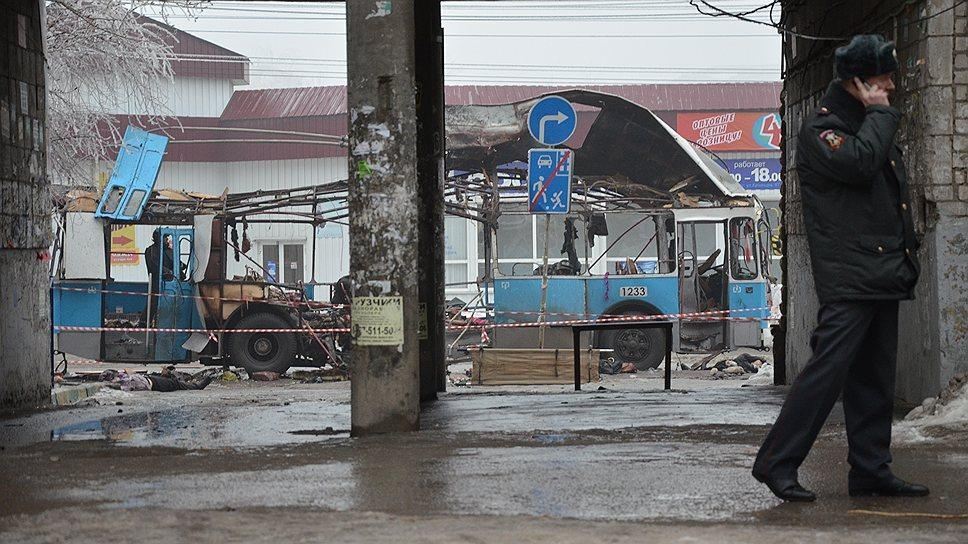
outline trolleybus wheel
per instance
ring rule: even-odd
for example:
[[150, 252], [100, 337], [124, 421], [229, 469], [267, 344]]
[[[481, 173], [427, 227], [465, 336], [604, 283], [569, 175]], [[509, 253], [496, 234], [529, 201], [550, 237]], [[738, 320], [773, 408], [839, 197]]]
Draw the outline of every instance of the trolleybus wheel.
[[[621, 363], [633, 363], [639, 371], [657, 368], [664, 359], [666, 351], [665, 344], [665, 335], [663, 329], [618, 329], [602, 331], [599, 337], [599, 348], [604, 349], [612, 349], [615, 360]], [[642, 312], [626, 312], [622, 315], [642, 315]]]
[[234, 364], [243, 367], [249, 373], [265, 371], [284, 373], [292, 364], [297, 354], [298, 347], [295, 335], [290, 332], [274, 332], [270, 329], [285, 329], [292, 328], [291, 324], [282, 317], [273, 313], [261, 311], [249, 314], [241, 318], [236, 325], [236, 329], [266, 329], [262, 332], [231, 332], [226, 334], [227, 342], [227, 350]]

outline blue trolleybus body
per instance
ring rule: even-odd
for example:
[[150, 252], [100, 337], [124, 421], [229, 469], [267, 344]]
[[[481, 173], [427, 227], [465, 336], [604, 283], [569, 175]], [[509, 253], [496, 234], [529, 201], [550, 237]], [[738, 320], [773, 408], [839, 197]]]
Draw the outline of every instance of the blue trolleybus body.
[[[498, 328], [492, 336], [496, 347], [537, 347], [541, 321], [548, 324], [543, 334], [545, 348], [564, 348], [570, 344], [570, 330], [556, 326], [579, 320], [618, 319], [646, 315], [675, 321], [674, 350], [681, 352], [701, 352], [745, 346], [762, 347], [772, 304], [769, 248], [770, 230], [762, 206], [753, 199], [745, 206], [696, 208], [652, 211], [615, 211], [596, 214], [607, 227], [607, 236], [595, 236], [594, 246], [581, 234], [575, 241], [575, 253], [581, 255], [578, 273], [564, 261], [549, 265], [547, 278], [543, 277], [541, 264], [504, 262], [499, 256], [493, 270], [493, 301], [495, 321], [500, 324], [516, 324], [522, 327]], [[592, 344], [620, 362], [630, 362], [641, 368], [651, 368], [660, 363], [665, 350], [660, 330], [606, 330], [593, 337]], [[579, 212], [572, 219], [581, 227], [585, 221]], [[498, 248], [502, 245], [500, 227], [496, 233]], [[575, 230], [583, 234], [589, 232], [588, 227]], [[537, 219], [539, 231], [544, 218]]]

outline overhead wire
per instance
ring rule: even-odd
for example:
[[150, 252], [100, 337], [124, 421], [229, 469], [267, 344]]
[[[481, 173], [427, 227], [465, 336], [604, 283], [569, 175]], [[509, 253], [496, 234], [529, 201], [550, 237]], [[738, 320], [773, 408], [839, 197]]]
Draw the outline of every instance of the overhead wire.
[[[483, 33], [469, 34], [444, 32], [445, 39], [454, 38], [511, 38], [534, 39], [550, 38], [563, 39], [697, 39], [744, 38], [768, 38], [775, 39], [776, 35], [768, 34], [547, 34], [541, 33], [525, 34]], [[346, 38], [346, 32], [270, 30], [216, 29], [191, 29], [191, 33], [259, 34], [329, 36]]]
[[[848, 41], [851, 36], [821, 36], [802, 33], [790, 29], [781, 24], [772, 21], [772, 10], [770, 14], [771, 22], [767, 22], [750, 18], [744, 14], [731, 12], [716, 6], [707, 0], [689, 0], [690, 4], [700, 13], [706, 16], [713, 17], [725, 16], [749, 23], [763, 25], [774, 28], [780, 33], [814, 41]], [[899, 26], [904, 27], [925, 22], [951, 11], [968, 2], [968, 0], [958, 0], [950, 6], [931, 14], [920, 17]], [[894, 13], [883, 17], [882, 22], [898, 15], [909, 6], [915, 4], [919, 0], [907, 0]], [[702, 11], [702, 5], [712, 9], [713, 13]], [[827, 13], [832, 12], [829, 8]], [[875, 23], [872, 27], [877, 27]]]
[[[642, 66], [633, 67], [617, 66], [572, 65], [560, 64], [553, 66], [530, 64], [519, 64], [511, 66], [501, 64], [479, 63], [446, 63], [444, 68], [466, 68], [487, 71], [498, 71], [557, 72], [563, 69], [608, 72], [616, 71], [624, 72], [751, 72], [774, 71], [774, 67], [769, 65], [755, 66], [688, 66], [676, 67]], [[347, 61], [326, 59], [317, 60], [303, 59], [269, 58], [273, 64], [263, 63], [263, 67], [250, 69], [254, 70], [283, 71], [272, 67], [288, 65], [296, 67], [298, 71], [323, 71], [327, 68], [345, 68]], [[168, 58], [181, 62], [218, 63], [238, 64], [247, 62], [240, 58], [232, 57], [224, 59], [214, 58], [183, 58], [177, 55]], [[309, 70], [317, 66], [320, 70]]]
[[[779, 72], [779, 67], [725, 67], [721, 65], [706, 67], [624, 67], [582, 66], [500, 65], [447, 63], [449, 81], [465, 82], [472, 81], [513, 83], [528, 81], [557, 85], [567, 83], [648, 83], [670, 81], [709, 81], [702, 74], [716, 74], [760, 79]], [[631, 1], [569, 2], [560, 0], [554, 3], [557, 11], [555, 21], [606, 21], [705, 20], [704, 15], [692, 13], [681, 1]], [[300, 4], [305, 10], [292, 8], [291, 3], [281, 10], [279, 4], [264, 2], [222, 2], [217, 5], [207, 6], [200, 11], [242, 12], [242, 14], [225, 14], [203, 15], [200, 19], [225, 20], [319, 20], [346, 21], [343, 6], [334, 6], [331, 11], [321, 10], [319, 4]], [[344, 70], [338, 70], [346, 61], [322, 59], [283, 59], [250, 57], [252, 61], [271, 60], [276, 66], [262, 66], [258, 61], [249, 71], [250, 77], [281, 77], [305, 79], [345, 79]], [[546, 21], [547, 2], [527, 3], [502, 2], [499, 15], [474, 11], [493, 9], [491, 4], [462, 3], [445, 6], [444, 19], [483, 22], [500, 22], [538, 20]], [[775, 38], [769, 35], [718, 34], [597, 34], [483, 33], [447, 34], [446, 37], [510, 39], [616, 39], [620, 38], [660, 40], [670, 38], [685, 39], [752, 38]], [[246, 34], [345, 36], [345, 31], [304, 32], [232, 29], [190, 29], [191, 32]], [[733, 2], [731, 8], [759, 12], [765, 7], [751, 2]], [[576, 70], [584, 72], [578, 76], [557, 75], [560, 70]], [[168, 14], [169, 17], [199, 20], [195, 15]], [[308, 70], [315, 65], [323, 68], [330, 63], [335, 70]], [[620, 72], [636, 77], [611, 77], [610, 72]], [[526, 77], [521, 71], [538, 74], [540, 77]], [[491, 72], [501, 71], [502, 75], [496, 78]], [[211, 62], [237, 62], [219, 59]], [[287, 66], [308, 69], [293, 70]], [[260, 12], [273, 17], [258, 16]], [[603, 75], [592, 77], [589, 72]], [[300, 17], [285, 17], [286, 13]], [[622, 13], [608, 13], [619, 9]], [[683, 78], [694, 74], [695, 78]]]

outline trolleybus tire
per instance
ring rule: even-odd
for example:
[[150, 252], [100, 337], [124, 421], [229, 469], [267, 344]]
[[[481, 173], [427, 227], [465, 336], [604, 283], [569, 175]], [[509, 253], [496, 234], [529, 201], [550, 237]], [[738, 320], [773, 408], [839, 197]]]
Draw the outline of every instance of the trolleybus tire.
[[[665, 335], [662, 329], [657, 328], [653, 329], [618, 329], [602, 331], [599, 337], [599, 349], [611, 349], [615, 360], [621, 363], [632, 363], [641, 371], [657, 368], [664, 360], [666, 351], [665, 346]], [[641, 312], [626, 312], [622, 315], [641, 315]]]
[[[243, 367], [250, 374], [254, 372], [269, 371], [283, 373], [290, 368], [298, 352], [298, 342], [296, 336], [290, 332], [283, 333], [269, 332], [246, 332], [236, 333], [232, 332], [225, 335], [227, 342], [227, 351], [234, 365]], [[236, 324], [236, 329], [285, 329], [293, 327], [286, 319], [274, 313], [265, 311], [258, 311], [244, 316]]]

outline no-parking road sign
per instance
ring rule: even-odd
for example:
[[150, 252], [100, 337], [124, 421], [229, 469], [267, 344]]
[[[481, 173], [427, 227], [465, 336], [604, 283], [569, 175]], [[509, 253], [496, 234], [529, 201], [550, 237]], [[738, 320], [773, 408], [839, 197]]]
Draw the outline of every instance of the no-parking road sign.
[[574, 154], [570, 149], [530, 149], [528, 157], [528, 172], [529, 212], [534, 213], [557, 214], [567, 214], [570, 210], [570, 201]]

